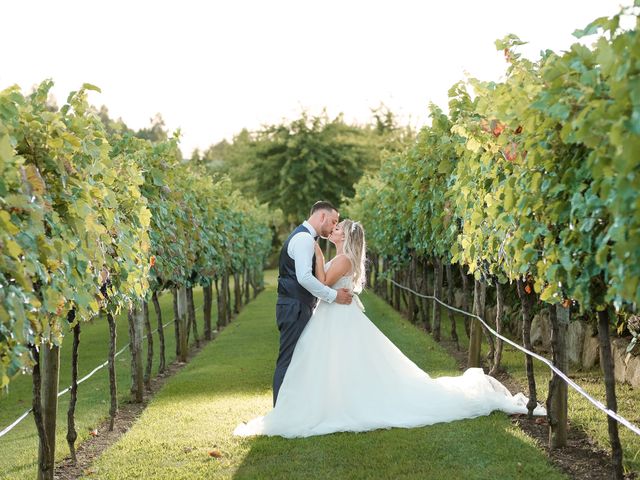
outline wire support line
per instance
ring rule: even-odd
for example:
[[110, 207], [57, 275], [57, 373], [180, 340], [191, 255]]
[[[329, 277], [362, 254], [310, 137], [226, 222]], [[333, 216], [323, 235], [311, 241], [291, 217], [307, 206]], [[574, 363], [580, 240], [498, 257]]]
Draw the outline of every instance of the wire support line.
[[640, 428], [614, 411], [609, 409], [598, 400], [592, 397], [581, 387], [555, 366], [546, 358], [529, 350], [497, 332], [481, 318], [474, 314], [449, 305], [432, 295], [424, 295], [396, 282], [393, 279], [382, 277], [398, 287], [408, 291], [419, 297], [436, 301], [443, 306], [448, 309], [473, 318], [479, 321], [495, 336], [501, 339], [524, 353], [533, 357], [547, 365], [550, 369], [597, 408], [629, 429], [636, 434], [640, 436]]
[[[0, 439], [14, 428], [32, 412], [33, 408], [31, 408], [26, 411], [11, 424], [0, 432]], [[99, 365], [77, 382], [78, 385], [82, 383], [91, 377], [101, 369], [108, 365], [108, 360]], [[114, 354], [114, 359], [130, 347], [130, 343], [129, 343]], [[71, 390], [72, 385], [57, 393], [58, 398]], [[162, 326], [164, 328], [173, 323], [173, 319]], [[155, 334], [158, 330], [157, 328], [151, 332], [151, 335]], [[149, 335], [145, 335], [142, 340], [146, 339]]]

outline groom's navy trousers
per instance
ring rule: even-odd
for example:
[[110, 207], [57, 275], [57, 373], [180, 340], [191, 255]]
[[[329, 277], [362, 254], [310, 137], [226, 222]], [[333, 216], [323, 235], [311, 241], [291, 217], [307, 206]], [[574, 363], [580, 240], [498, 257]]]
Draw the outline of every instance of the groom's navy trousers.
[[277, 324], [280, 334], [280, 346], [273, 382], [273, 405], [275, 406], [279, 390], [292, 358], [293, 353], [298, 340], [301, 334], [308, 322], [312, 314], [313, 310], [311, 306], [294, 299], [284, 298], [279, 298], [276, 307], [276, 318]]
[[[276, 306], [276, 316], [277, 326], [280, 332], [280, 347], [273, 382], [273, 403], [275, 407], [278, 393], [292, 358], [295, 347], [300, 336], [311, 316], [317, 302], [316, 298], [296, 281], [295, 262], [287, 253], [290, 240], [297, 234], [305, 232], [310, 235], [309, 230], [302, 224], [293, 231], [285, 242], [280, 253], [278, 285], [278, 300]], [[315, 269], [315, 254], [312, 260], [312, 273]]]

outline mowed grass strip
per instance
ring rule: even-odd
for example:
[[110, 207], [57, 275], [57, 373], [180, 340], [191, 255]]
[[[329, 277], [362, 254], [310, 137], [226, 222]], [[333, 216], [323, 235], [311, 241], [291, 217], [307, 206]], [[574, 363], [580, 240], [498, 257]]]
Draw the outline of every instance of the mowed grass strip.
[[[277, 437], [237, 438], [232, 436], [233, 429], [240, 422], [265, 413], [271, 408], [271, 382], [278, 344], [278, 336], [274, 315], [276, 295], [271, 272], [268, 289], [245, 308], [238, 318], [182, 370], [165, 385], [130, 431], [104, 453], [86, 476], [92, 479], [220, 479], [224, 478], [271, 479], [303, 478], [396, 479], [455, 478], [476, 479], [557, 479], [566, 478], [548, 464], [547, 459], [531, 440], [514, 427], [506, 415], [498, 412], [486, 417], [414, 429], [394, 429], [360, 433], [341, 433], [325, 436], [288, 440]], [[454, 360], [430, 338], [404, 320], [380, 299], [370, 294], [364, 294], [363, 299], [370, 317], [410, 358], [433, 375], [458, 374]]]
[[[0, 440], [2, 459], [0, 463], [0, 480], [36, 478], [38, 439], [33, 417], [30, 415]], [[76, 445], [91, 438], [89, 432], [108, 417], [110, 404], [108, 371], [106, 367], [79, 385], [75, 419], [78, 438]], [[108, 322], [101, 316], [88, 323], [83, 323], [80, 337], [79, 356], [79, 379], [107, 360], [108, 350]], [[30, 375], [21, 375], [11, 382], [8, 391], [0, 393], [0, 428], [6, 427], [32, 405], [32, 379]], [[56, 444], [56, 460], [60, 461], [70, 453], [66, 440], [69, 393], [59, 398]], [[124, 402], [130, 399], [130, 355], [128, 349], [115, 359], [119, 402]], [[71, 380], [71, 357], [72, 335], [68, 334], [61, 349], [60, 391], [68, 386]], [[123, 313], [117, 317], [117, 340], [118, 350], [129, 342], [127, 316]], [[168, 364], [175, 360], [175, 342], [173, 322], [165, 328], [165, 351]], [[164, 323], [173, 319], [172, 297], [169, 291], [159, 297]], [[199, 334], [203, 337], [202, 288], [194, 289], [194, 298]], [[154, 337], [154, 377], [157, 373], [159, 358], [159, 341], [156, 333]], [[155, 311], [150, 304], [150, 320], [153, 331], [157, 326]], [[146, 366], [147, 343], [145, 339], [143, 361]]]

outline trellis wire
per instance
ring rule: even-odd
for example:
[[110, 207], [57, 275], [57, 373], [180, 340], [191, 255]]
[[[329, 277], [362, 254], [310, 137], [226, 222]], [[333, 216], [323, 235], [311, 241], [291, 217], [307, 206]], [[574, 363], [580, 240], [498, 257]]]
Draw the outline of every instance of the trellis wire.
[[629, 429], [636, 434], [640, 436], [640, 428], [631, 422], [605, 406], [599, 401], [591, 396], [581, 387], [567, 376], [547, 359], [535, 353], [530, 351], [500, 334], [492, 328], [481, 318], [474, 314], [449, 305], [432, 295], [424, 295], [396, 282], [393, 279], [382, 277], [398, 287], [408, 291], [419, 297], [433, 300], [445, 307], [451, 310], [476, 319], [482, 323], [492, 334], [521, 351], [531, 356], [544, 363], [570, 386], [584, 397], [597, 408]]
[[[0, 437], [2, 437], [14, 428], [32, 412], [32, 407], [26, 411], [18, 418], [11, 424], [0, 432]], [[88, 379], [101, 369], [108, 365], [108, 360], [91, 370], [92, 371], [77, 382], [79, 384], [83, 382]], [[114, 358], [118, 357], [124, 351], [129, 348], [130, 344], [129, 343], [117, 352], [114, 356]], [[60, 397], [66, 393], [71, 389], [71, 385], [58, 393], [57, 396]], [[174, 322], [170, 321], [163, 325], [163, 329]], [[151, 336], [159, 330], [155, 328], [155, 330], [151, 332]], [[146, 334], [143, 338], [144, 339], [148, 338]]]

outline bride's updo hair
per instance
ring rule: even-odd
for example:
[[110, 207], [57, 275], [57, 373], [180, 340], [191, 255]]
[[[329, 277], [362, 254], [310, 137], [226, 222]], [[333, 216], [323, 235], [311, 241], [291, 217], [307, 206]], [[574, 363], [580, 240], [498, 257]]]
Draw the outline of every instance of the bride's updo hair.
[[346, 218], [342, 223], [343, 232], [345, 236], [344, 247], [344, 252], [351, 262], [353, 269], [354, 291], [359, 294], [364, 286], [366, 279], [365, 271], [366, 249], [364, 229], [360, 223]]

